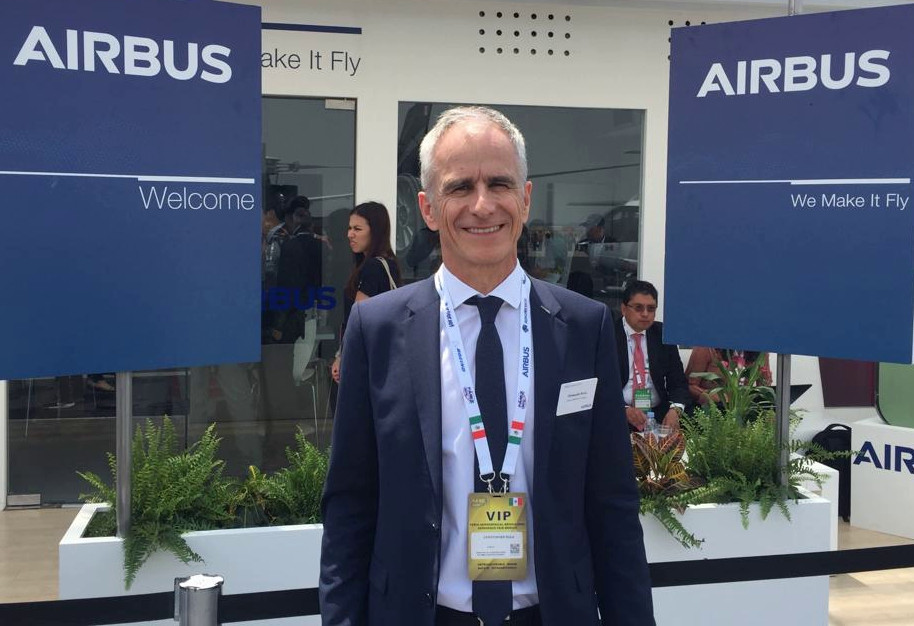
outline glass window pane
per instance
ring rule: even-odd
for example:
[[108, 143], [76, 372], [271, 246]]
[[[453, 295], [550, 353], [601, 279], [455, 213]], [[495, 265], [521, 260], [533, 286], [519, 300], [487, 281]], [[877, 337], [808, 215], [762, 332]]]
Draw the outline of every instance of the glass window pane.
[[[517, 125], [526, 139], [529, 178], [533, 183], [530, 218], [519, 243], [518, 256], [525, 268], [534, 276], [563, 285], [604, 302], [617, 311], [623, 285], [637, 277], [640, 251], [640, 204], [642, 175], [643, 111], [623, 109], [584, 109], [576, 107], [495, 106]], [[407, 280], [417, 280], [431, 275], [440, 263], [436, 235], [424, 227], [415, 198], [419, 187], [418, 145], [439, 114], [454, 104], [401, 102], [399, 106], [399, 123], [397, 195], [397, 252]]]

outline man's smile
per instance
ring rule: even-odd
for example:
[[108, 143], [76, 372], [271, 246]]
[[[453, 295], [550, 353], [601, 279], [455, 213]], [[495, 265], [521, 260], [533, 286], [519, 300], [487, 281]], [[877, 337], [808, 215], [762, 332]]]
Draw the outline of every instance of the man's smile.
[[466, 227], [465, 230], [472, 234], [489, 234], [497, 232], [502, 228], [502, 225], [494, 225], [496, 226], [484, 227]]

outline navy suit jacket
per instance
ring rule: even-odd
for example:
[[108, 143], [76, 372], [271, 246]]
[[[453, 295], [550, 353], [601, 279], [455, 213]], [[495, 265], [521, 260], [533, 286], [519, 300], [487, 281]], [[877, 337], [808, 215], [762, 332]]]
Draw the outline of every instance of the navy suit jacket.
[[[647, 356], [651, 379], [660, 397], [660, 402], [654, 409], [657, 422], [661, 422], [670, 408], [671, 402], [679, 403], [688, 409], [692, 401], [682, 363], [677, 346], [662, 343], [662, 323], [654, 322], [646, 331]], [[627, 384], [629, 377], [629, 363], [627, 339], [623, 327], [622, 318], [616, 321], [615, 326], [620, 372], [620, 380], [623, 387]]]
[[[335, 419], [330, 467], [322, 506], [324, 526], [319, 592], [324, 626], [433, 626], [439, 573], [443, 491], [439, 326], [439, 299], [431, 278], [363, 301], [352, 310], [343, 349], [341, 386]], [[623, 412], [611, 317], [607, 307], [554, 285], [533, 279], [531, 295], [534, 356], [534, 478], [531, 495], [538, 595], [544, 625], [596, 626], [601, 623], [638, 626], [653, 625], [651, 590], [638, 511], [639, 499], [633, 471], [629, 432]], [[598, 377], [593, 409], [556, 417], [559, 390], [562, 383]]]

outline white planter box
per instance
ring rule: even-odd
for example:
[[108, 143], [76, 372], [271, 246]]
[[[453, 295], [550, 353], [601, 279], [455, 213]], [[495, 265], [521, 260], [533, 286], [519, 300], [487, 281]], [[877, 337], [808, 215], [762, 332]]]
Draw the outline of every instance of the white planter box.
[[[683, 525], [699, 539], [706, 539], [701, 548], [685, 549], [652, 516], [642, 517], [648, 559], [651, 563], [824, 551], [830, 549], [830, 532], [833, 508], [830, 502], [807, 492], [807, 498], [788, 505], [792, 521], [788, 521], [777, 508], [773, 509], [766, 520], [761, 520], [758, 505], [751, 505], [748, 530], [742, 527], [738, 504], [692, 506], [681, 517]], [[773, 624], [802, 624], [806, 626], [828, 626], [828, 576], [803, 578], [659, 588], [653, 590], [657, 626], [769, 626]]]
[[[204, 572], [225, 576], [224, 593], [229, 594], [317, 587], [322, 526], [313, 525], [193, 532], [185, 535], [190, 546], [207, 561], [186, 566], [164, 552], [155, 555], [142, 567], [130, 591], [124, 591], [121, 540], [114, 538], [80, 538], [99, 505], [85, 505], [59, 545], [59, 591], [61, 599], [100, 597], [170, 591], [175, 577]], [[789, 505], [793, 522], [789, 522], [775, 509], [764, 522], [760, 518], [757, 505], [753, 506], [748, 530], [742, 527], [737, 504], [690, 506], [682, 518], [687, 529], [706, 541], [700, 549], [687, 550], [677, 543], [653, 517], [642, 518], [648, 561], [659, 562], [828, 550], [830, 541], [831, 503], [810, 493], [809, 498]], [[828, 577], [809, 578], [654, 589], [653, 595], [658, 626], [713, 626], [789, 624], [827, 626], [828, 598]], [[318, 617], [245, 623], [275, 626], [320, 624]], [[173, 621], [161, 621], [154, 624], [173, 625]]]
[[[322, 525], [305, 525], [190, 532], [184, 535], [190, 547], [204, 558], [205, 562], [185, 565], [170, 554], [160, 552], [153, 555], [141, 568], [130, 590], [124, 588], [122, 541], [116, 538], [82, 538], [82, 534], [97, 509], [106, 505], [85, 504], [59, 544], [59, 599], [69, 599], [152, 593], [172, 590], [174, 578], [200, 573], [210, 573], [225, 576], [223, 594], [232, 594], [318, 587]], [[250, 622], [238, 624], [278, 626], [319, 626], [320, 618], [313, 617]], [[148, 623], [165, 626], [175, 626], [174, 620], [163, 620]]]

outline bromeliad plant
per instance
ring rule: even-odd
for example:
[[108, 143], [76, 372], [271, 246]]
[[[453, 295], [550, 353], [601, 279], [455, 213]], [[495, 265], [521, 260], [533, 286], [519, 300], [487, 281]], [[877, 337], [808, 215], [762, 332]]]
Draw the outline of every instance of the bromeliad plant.
[[715, 386], [706, 392], [712, 398], [716, 399], [725, 412], [742, 424], [754, 418], [764, 411], [774, 407], [775, 394], [766, 377], [768, 357], [764, 356], [749, 364], [736, 359], [724, 360], [714, 360], [717, 371], [692, 373], [691, 377], [712, 381]]

